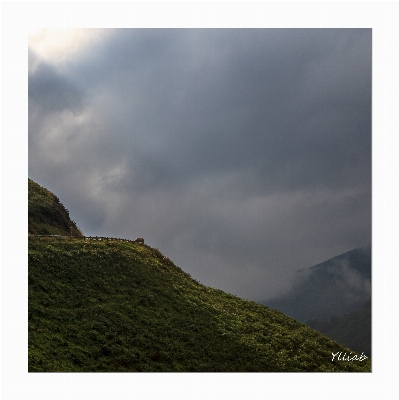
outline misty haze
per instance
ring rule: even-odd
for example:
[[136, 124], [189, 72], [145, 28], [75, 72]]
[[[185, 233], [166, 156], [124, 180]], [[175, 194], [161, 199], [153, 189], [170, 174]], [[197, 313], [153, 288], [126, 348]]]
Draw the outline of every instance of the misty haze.
[[[158, 249], [201, 283], [261, 303], [301, 290], [297, 271], [315, 266], [342, 254], [371, 244], [371, 29], [120, 29], [94, 30], [38, 31], [29, 39], [29, 177], [59, 196], [84, 234], [132, 239], [143, 237], [146, 243]], [[348, 296], [353, 291], [359, 304], [370, 297], [370, 277], [360, 274], [347, 265], [339, 276]]]

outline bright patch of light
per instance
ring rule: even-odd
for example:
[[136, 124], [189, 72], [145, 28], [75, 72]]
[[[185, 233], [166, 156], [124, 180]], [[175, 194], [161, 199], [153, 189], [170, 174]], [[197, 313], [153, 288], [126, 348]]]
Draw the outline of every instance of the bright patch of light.
[[28, 44], [30, 49], [43, 60], [53, 64], [58, 64], [76, 57], [89, 46], [93, 45], [102, 37], [107, 33], [107, 30], [97, 29], [30, 29]]

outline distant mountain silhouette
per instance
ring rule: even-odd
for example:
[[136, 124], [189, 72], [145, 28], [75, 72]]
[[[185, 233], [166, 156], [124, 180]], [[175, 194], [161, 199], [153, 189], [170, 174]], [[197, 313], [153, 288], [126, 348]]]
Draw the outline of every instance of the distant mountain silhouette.
[[262, 302], [269, 307], [276, 309], [302, 322], [312, 320], [329, 321], [332, 316], [339, 317], [359, 309], [371, 298], [371, 246], [369, 245], [345, 253], [315, 266], [299, 270], [295, 274], [293, 288], [284, 295]]
[[371, 300], [369, 300], [360, 310], [347, 314], [339, 318], [332, 316], [329, 322], [314, 320], [307, 321], [306, 324], [312, 328], [322, 333], [341, 344], [359, 353], [363, 352], [367, 357], [371, 357]]

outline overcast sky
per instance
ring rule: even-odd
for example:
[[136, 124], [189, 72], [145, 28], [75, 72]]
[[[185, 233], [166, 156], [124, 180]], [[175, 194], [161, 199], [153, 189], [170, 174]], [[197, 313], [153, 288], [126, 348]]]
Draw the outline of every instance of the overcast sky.
[[203, 283], [255, 301], [260, 301], [275, 296], [287, 288], [293, 271], [310, 266], [371, 242], [371, 29], [111, 29], [107, 30], [39, 31], [31, 35], [29, 45], [29, 177], [56, 194], [85, 234], [129, 238], [144, 237], [147, 244], [160, 250], [184, 270]]

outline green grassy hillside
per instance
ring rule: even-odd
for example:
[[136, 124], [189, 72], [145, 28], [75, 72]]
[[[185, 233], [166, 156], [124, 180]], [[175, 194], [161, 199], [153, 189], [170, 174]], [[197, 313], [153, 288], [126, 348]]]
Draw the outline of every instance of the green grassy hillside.
[[82, 234], [77, 227], [75, 222], [70, 219], [68, 210], [61, 204], [57, 196], [41, 186], [29, 179], [28, 182], [28, 232], [33, 234], [50, 235], [63, 235], [82, 236]]
[[[354, 353], [318, 332], [277, 311], [200, 284], [170, 261], [165, 265], [161, 252], [147, 245], [117, 240], [93, 240], [82, 237], [75, 224], [71, 225], [68, 214], [55, 195], [29, 180], [29, 271], [28, 275], [29, 295], [29, 334], [28, 371], [203, 371], [371, 371], [370, 359], [347, 361], [348, 356], [355, 357]], [[77, 237], [67, 237], [71, 230]], [[63, 235], [50, 237], [37, 234]]]
[[340, 352], [350, 354], [349, 350], [297, 321], [266, 307], [199, 284], [174, 264], [162, 264], [160, 252], [148, 246], [125, 242], [109, 241], [98, 242], [81, 239], [37, 237], [29, 235], [29, 371], [370, 371], [370, 361], [332, 361], [332, 353]]

